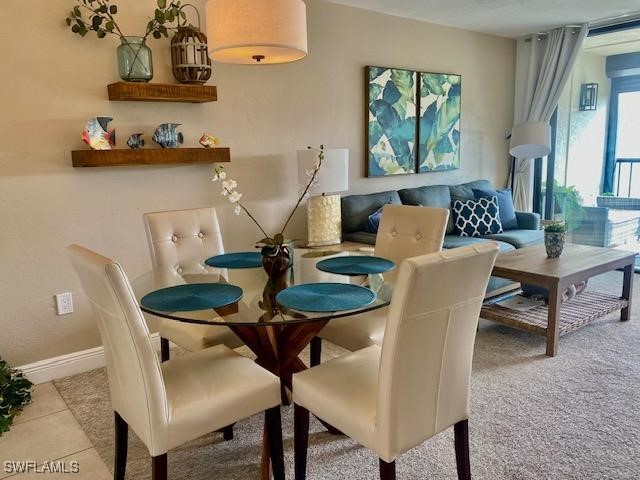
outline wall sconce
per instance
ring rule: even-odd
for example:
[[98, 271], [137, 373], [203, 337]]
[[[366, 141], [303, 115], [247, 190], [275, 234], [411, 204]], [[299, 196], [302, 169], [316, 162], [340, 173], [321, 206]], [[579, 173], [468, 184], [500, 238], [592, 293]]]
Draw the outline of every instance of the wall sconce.
[[598, 83], [586, 83], [581, 85], [580, 92], [579, 111], [595, 111], [597, 108], [597, 103]]

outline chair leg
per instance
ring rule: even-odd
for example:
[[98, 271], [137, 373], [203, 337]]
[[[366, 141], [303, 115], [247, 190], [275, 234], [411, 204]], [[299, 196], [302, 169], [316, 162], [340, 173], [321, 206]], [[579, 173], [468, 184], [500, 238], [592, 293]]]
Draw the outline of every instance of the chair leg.
[[268, 439], [273, 476], [274, 480], [285, 480], [285, 475], [283, 451], [283, 444], [280, 405], [265, 411], [265, 419], [266, 431]]
[[161, 337], [160, 342], [161, 340], [161, 361], [164, 362], [169, 360], [170, 358], [170, 352], [169, 343], [168, 339], [164, 338]]
[[319, 365], [321, 362], [322, 340], [320, 337], [313, 337], [310, 343], [310, 365], [311, 367]]
[[471, 480], [470, 460], [469, 451], [468, 420], [463, 420], [454, 424], [454, 437], [458, 478], [460, 480]]
[[167, 454], [165, 454], [153, 457], [152, 458], [152, 480], [167, 480]]
[[380, 480], [396, 480], [396, 476], [395, 461], [389, 463], [379, 458], [380, 474]]
[[294, 441], [295, 463], [295, 480], [305, 480], [306, 476], [307, 452], [308, 448], [309, 426], [309, 421], [310, 415], [308, 410], [294, 403]]
[[233, 430], [234, 424], [231, 424], [219, 430], [223, 433], [223, 437], [225, 441], [228, 441], [233, 440], [234, 436], [234, 432]]
[[115, 449], [114, 472], [114, 480], [124, 480], [125, 476], [127, 459], [128, 437], [128, 425], [124, 419], [116, 412], [114, 412], [115, 426]]

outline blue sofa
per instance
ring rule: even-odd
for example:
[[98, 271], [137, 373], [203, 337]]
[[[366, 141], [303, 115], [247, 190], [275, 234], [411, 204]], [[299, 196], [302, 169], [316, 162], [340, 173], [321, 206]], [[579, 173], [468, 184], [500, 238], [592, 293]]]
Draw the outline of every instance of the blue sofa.
[[[385, 204], [402, 204], [451, 209], [453, 200], [458, 199], [465, 200], [474, 198], [472, 189], [493, 190], [494, 188], [488, 180], [478, 180], [454, 186], [442, 185], [433, 185], [361, 195], [350, 195], [342, 198], [342, 232], [344, 240], [374, 245], [376, 235], [366, 231], [368, 216]], [[454, 233], [453, 215], [450, 216], [444, 241], [444, 248], [454, 248], [490, 240], [496, 241], [503, 252], [532, 245], [543, 243], [543, 233], [540, 229], [540, 216], [534, 213], [516, 212], [518, 228], [482, 237], [460, 237]], [[493, 292], [513, 283], [508, 280], [492, 277], [487, 288], [487, 292]]]

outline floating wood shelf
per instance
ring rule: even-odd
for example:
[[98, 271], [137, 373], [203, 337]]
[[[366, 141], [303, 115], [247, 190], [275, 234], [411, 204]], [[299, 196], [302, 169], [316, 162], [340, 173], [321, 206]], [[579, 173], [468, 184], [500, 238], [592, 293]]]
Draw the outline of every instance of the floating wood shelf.
[[217, 86], [199, 85], [171, 84], [145, 83], [125, 82], [118, 82], [108, 85], [108, 90], [109, 100], [114, 101], [130, 101], [163, 102], [204, 103], [217, 101]]
[[80, 150], [72, 151], [72, 159], [73, 167], [133, 166], [138, 165], [187, 164], [202, 164], [224, 162], [230, 162], [230, 148], [172, 148], [164, 149], [160, 148], [136, 149], [90, 150]]

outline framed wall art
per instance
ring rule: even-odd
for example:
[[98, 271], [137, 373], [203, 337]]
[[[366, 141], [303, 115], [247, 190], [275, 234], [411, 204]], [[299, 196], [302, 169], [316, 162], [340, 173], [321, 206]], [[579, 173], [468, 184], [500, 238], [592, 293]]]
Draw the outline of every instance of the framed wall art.
[[431, 73], [383, 67], [366, 66], [367, 132], [366, 145], [367, 149], [366, 174], [370, 177], [452, 170], [460, 167], [461, 75]]

